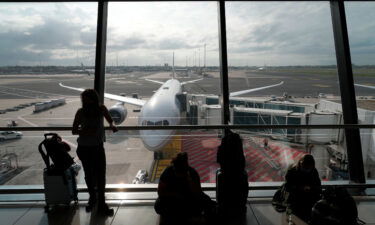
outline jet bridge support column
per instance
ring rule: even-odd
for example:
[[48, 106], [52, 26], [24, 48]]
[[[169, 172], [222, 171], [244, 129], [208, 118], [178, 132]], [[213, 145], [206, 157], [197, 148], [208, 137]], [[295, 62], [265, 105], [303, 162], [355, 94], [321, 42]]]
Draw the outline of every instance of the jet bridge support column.
[[[344, 120], [344, 124], [358, 124], [358, 119], [356, 102], [353, 76], [349, 42], [345, 15], [344, 2], [342, 1], [331, 1], [330, 3], [334, 37], [336, 53], [338, 74], [341, 96], [341, 100]], [[345, 129], [346, 142], [348, 158], [349, 174], [350, 180], [359, 183], [365, 183], [364, 167], [359, 129]]]
[[227, 47], [226, 30], [225, 7], [225, 1], [218, 1], [218, 13], [219, 19], [218, 17], [219, 33], [219, 45], [220, 67], [221, 89], [222, 94], [219, 99], [222, 110], [222, 124], [226, 125], [229, 124], [230, 119], [229, 102], [228, 68], [227, 55]]
[[97, 30], [96, 47], [95, 70], [94, 89], [98, 92], [99, 96], [99, 102], [104, 104], [104, 97], [105, 75], [106, 52], [107, 27], [108, 2], [100, 1], [98, 3], [98, 15]]

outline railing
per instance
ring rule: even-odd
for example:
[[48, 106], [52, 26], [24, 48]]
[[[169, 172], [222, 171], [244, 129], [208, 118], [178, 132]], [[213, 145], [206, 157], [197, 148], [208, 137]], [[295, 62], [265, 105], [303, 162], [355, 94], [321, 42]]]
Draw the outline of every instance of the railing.
[[[375, 124], [346, 124], [336, 125], [323, 124], [319, 125], [203, 125], [187, 125], [165, 126], [122, 126], [116, 127], [120, 130], [171, 130], [208, 129], [270, 129], [375, 129]], [[62, 127], [51, 126], [47, 127], [0, 127], [0, 130], [9, 131], [68, 131], [72, 130], [72, 127]], [[111, 127], [105, 127], [105, 130], [111, 130]]]
[[[106, 192], [156, 192], [158, 184], [107, 184], [106, 187]], [[7, 186], [0, 186], [0, 194], [39, 194], [44, 193], [43, 185], [16, 185], [14, 186], [11, 185]], [[363, 184], [340, 183], [334, 182], [327, 182], [321, 186], [323, 189], [327, 187], [339, 187], [355, 189], [375, 188], [375, 183]], [[265, 185], [265, 182], [249, 182], [249, 191], [264, 190], [277, 190], [281, 186], [282, 182], [269, 182], [272, 184]], [[215, 191], [216, 189], [215, 184], [202, 184], [203, 191]], [[82, 193], [88, 191], [85, 185], [78, 185], [78, 192]]]

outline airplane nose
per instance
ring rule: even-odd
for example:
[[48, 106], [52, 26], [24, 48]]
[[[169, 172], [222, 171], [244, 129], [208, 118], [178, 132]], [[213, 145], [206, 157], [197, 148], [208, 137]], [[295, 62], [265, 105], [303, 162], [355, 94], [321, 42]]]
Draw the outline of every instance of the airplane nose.
[[159, 150], [167, 144], [170, 139], [173, 132], [172, 130], [141, 130], [140, 133], [141, 138], [146, 148], [153, 151], [157, 151]]

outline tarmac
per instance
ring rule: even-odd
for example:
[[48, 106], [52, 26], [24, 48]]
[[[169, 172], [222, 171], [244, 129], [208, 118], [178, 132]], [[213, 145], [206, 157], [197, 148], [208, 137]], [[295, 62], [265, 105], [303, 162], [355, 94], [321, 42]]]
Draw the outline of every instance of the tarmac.
[[[26, 103], [39, 102], [59, 98], [66, 98], [66, 104], [40, 113], [33, 113], [34, 106], [30, 106], [0, 115], [0, 126], [6, 126], [12, 120], [16, 120], [19, 126], [71, 126], [76, 111], [80, 106], [79, 93], [59, 86], [59, 82], [69, 86], [84, 88], [92, 88], [94, 84], [93, 76], [79, 74], [60, 75], [0, 75], [0, 111]], [[285, 93], [302, 102], [311, 102], [318, 101], [318, 93], [334, 96], [339, 96], [339, 89], [336, 75], [300, 75], [283, 73], [250, 71], [229, 71], [229, 87], [231, 92], [269, 85], [284, 81], [283, 85], [243, 96], [281, 96]], [[107, 153], [107, 183], [131, 183], [139, 169], [151, 170], [154, 153], [147, 150], [138, 136], [138, 132], [128, 132], [122, 131], [115, 134], [107, 133], [107, 141], [105, 145]], [[43, 131], [25, 131], [21, 139], [5, 141], [0, 143], [0, 154], [7, 152], [15, 152], [18, 157], [18, 164], [21, 169], [9, 180], [4, 183], [9, 185], [24, 184], [42, 184], [42, 171], [45, 166], [38, 152], [38, 145], [43, 139]], [[107, 74], [105, 89], [107, 93], [118, 94], [124, 93], [129, 96], [136, 92], [140, 98], [148, 99], [160, 85], [144, 80], [147, 78], [162, 81], [171, 78], [171, 72], [149, 73], [133, 72], [125, 74]], [[212, 94], [220, 94], [220, 81], [218, 72], [208, 72], [211, 76], [196, 83], [186, 85], [184, 90], [189, 93]], [[139, 112], [133, 112], [137, 107], [126, 105], [128, 112], [128, 118], [120, 125], [137, 125]], [[71, 155], [79, 162], [75, 152], [77, 137], [68, 132], [58, 132], [72, 147]], [[371, 77], [357, 77], [356, 82], [367, 85], [375, 85], [375, 79]], [[374, 90], [356, 87], [357, 96], [373, 96]], [[195, 75], [187, 78], [178, 78], [181, 82], [200, 78]], [[117, 102], [110, 100], [104, 100], [108, 108]], [[84, 180], [82, 170], [78, 177], [78, 182], [83, 184]]]
[[[284, 81], [284, 85], [252, 93], [242, 96], [281, 96], [285, 93], [291, 96], [300, 98], [309, 97], [317, 97], [320, 92], [329, 95], [340, 96], [338, 80], [337, 76], [331, 75], [322, 75], [290, 74], [282, 72], [229, 71], [229, 91], [232, 92], [254, 88], [278, 83]], [[81, 74], [72, 74], [62, 75], [58, 75], [0, 75], [0, 99], [37, 98], [50, 98], [54, 96], [76, 96], [79, 94], [59, 86], [59, 82], [69, 86], [88, 88], [92, 88], [94, 84], [94, 77]], [[130, 95], [137, 92], [141, 97], [149, 97], [158, 89], [159, 85], [145, 80], [145, 78], [153, 79], [164, 81], [171, 78], [171, 72], [157, 72], [152, 74], [148, 73], [133, 72], [124, 74], [108, 74], [106, 78], [106, 92], [114, 94], [124, 93]], [[221, 94], [219, 72], [207, 72], [210, 76], [196, 83], [189, 84], [185, 86], [185, 90], [190, 93], [213, 94]], [[355, 77], [356, 84], [375, 85], [375, 78], [368, 76]], [[372, 96], [375, 90], [361, 87], [356, 87], [356, 92], [357, 96]], [[179, 77], [179, 81], [185, 81], [200, 78], [197, 74], [190, 77]]]

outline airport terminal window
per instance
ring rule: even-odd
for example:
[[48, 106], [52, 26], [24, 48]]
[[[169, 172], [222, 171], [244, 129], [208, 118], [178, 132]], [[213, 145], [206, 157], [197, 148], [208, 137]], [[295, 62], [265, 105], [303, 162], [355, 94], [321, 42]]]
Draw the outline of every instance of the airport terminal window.
[[[108, 17], [105, 92], [116, 95], [125, 92], [127, 97], [138, 95], [136, 102], [127, 103], [121, 108], [116, 109], [127, 113], [118, 124], [121, 126], [156, 126], [221, 124], [221, 107], [217, 107], [218, 100], [210, 107], [202, 107], [209, 99], [205, 97], [210, 94], [216, 97], [221, 94], [219, 74], [218, 28], [217, 19], [217, 2], [195, 1], [197, 2], [108, 2]], [[175, 152], [182, 151], [193, 151], [188, 145], [178, 144], [178, 135], [185, 136], [195, 132], [184, 131], [150, 130], [143, 130], [136, 137], [132, 134], [126, 135], [112, 135], [108, 144], [124, 150], [116, 153], [108, 152], [110, 158], [112, 153], [118, 158], [123, 158], [122, 166], [131, 165], [126, 175], [122, 176], [124, 183], [131, 183], [137, 171], [159, 165], [159, 160], [170, 160], [173, 155], [169, 151], [170, 145], [176, 145]], [[106, 100], [109, 109], [116, 106], [116, 100]], [[210, 135], [212, 131], [204, 131]], [[204, 120], [199, 116], [204, 114]], [[138, 151], [133, 151], [135, 145]]]
[[[80, 106], [80, 92], [66, 87], [94, 88], [94, 70], [97, 22], [97, 2], [57, 2], [32, 2], [0, 2], [0, 126], [13, 128], [22, 127], [68, 127], [72, 125], [74, 114]], [[38, 145], [43, 139], [44, 130], [38, 131], [13, 131], [0, 134], [0, 185], [14, 185], [43, 184], [42, 175], [45, 166], [37, 149]], [[71, 155], [75, 157], [76, 141], [77, 136], [72, 136], [71, 132], [57, 131], [72, 147]], [[81, 184], [84, 176], [80, 173], [78, 179]]]
[[[241, 2], [228, 2], [226, 4], [227, 36], [229, 75], [229, 91], [233, 97], [242, 97], [246, 103], [244, 109], [236, 109], [231, 117], [236, 124], [243, 123], [256, 125], [299, 124], [341, 124], [332, 114], [342, 113], [341, 104], [337, 104], [341, 99], [338, 82], [330, 6], [329, 1], [323, 2], [257, 2], [253, 1]], [[327, 144], [315, 137], [323, 134], [317, 134], [309, 130], [283, 129], [260, 129], [257, 134], [247, 138], [262, 147], [261, 139], [265, 137], [272, 139], [272, 146], [287, 155], [290, 162], [298, 160], [299, 154], [289, 155], [290, 151], [309, 152], [308, 143], [314, 143], [312, 154], [321, 161], [319, 170], [322, 176], [330, 172], [328, 168], [330, 157], [326, 152]], [[262, 152], [268, 157], [285, 169], [288, 164], [277, 158], [273, 158], [273, 152]], [[325, 135], [333, 138], [327, 142], [336, 142], [338, 148], [345, 148], [341, 136]], [[292, 113], [299, 113], [296, 119], [278, 114], [288, 115]], [[249, 110], [258, 114], [259, 120], [255, 120]], [[254, 147], [253, 154], [262, 153], [259, 148]], [[248, 90], [246, 94], [236, 95], [240, 91]], [[246, 114], [252, 118], [246, 119], [242, 118]], [[270, 167], [269, 174], [275, 171]], [[328, 115], [323, 120], [321, 115]], [[320, 113], [322, 110], [328, 114]], [[237, 118], [241, 114], [241, 119]]]
[[[132, 101], [123, 105], [114, 100], [106, 99], [105, 104], [116, 113], [120, 125], [166, 126], [182, 124], [191, 125], [209, 125], [221, 123], [221, 109], [218, 105], [220, 92], [217, 11], [217, 2], [110, 2], [108, 13], [106, 72], [106, 92], [117, 95], [132, 97]], [[226, 2], [230, 93], [262, 87], [267, 89], [231, 97], [231, 123], [236, 124], [269, 125], [274, 124], [311, 124], [315, 121], [336, 124], [342, 123], [340, 96], [338, 88], [329, 6], [328, 2]], [[4, 10], [0, 11], [0, 58], [1, 97], [4, 108], [0, 108], [2, 126], [71, 126], [73, 114], [80, 105], [79, 94], [74, 88], [93, 88], [94, 70], [97, 3], [70, 3], [0, 3]], [[192, 126], [190, 130], [182, 131], [155, 130], [132, 132], [107, 133], [107, 183], [134, 183], [157, 182], [160, 170], [170, 163], [170, 159], [179, 151], [188, 151], [192, 165], [199, 171], [202, 182], [215, 182], [215, 172], [218, 167], [215, 161], [217, 147], [220, 142], [217, 130], [197, 130]], [[249, 181], [281, 181], [286, 168], [305, 154], [312, 153], [318, 160], [320, 176], [330, 179], [348, 179], [347, 158], [344, 153], [339, 158], [337, 152], [345, 152], [343, 131], [336, 130], [331, 134], [318, 133], [311, 129], [268, 129], [236, 130], [243, 137]], [[42, 139], [43, 131], [0, 133], [0, 157], [9, 159], [1, 168], [0, 184], [41, 184], [41, 171], [44, 166], [39, 155], [30, 152], [30, 145], [36, 146]], [[359, 20], [360, 16], [372, 16], [371, 12], [357, 15], [360, 10], [370, 10], [373, 4], [350, 3], [346, 5], [355, 75], [364, 73], [356, 78], [363, 85], [372, 86], [371, 44], [362, 32], [371, 30], [356, 25], [356, 21], [375, 21], [368, 18]], [[174, 110], [167, 110], [169, 106], [154, 110], [155, 115], [146, 115], [143, 107], [152, 109], [157, 101], [147, 101], [158, 95], [158, 89], [167, 81], [172, 83], [162, 88], [164, 92], [177, 90], [179, 96], [167, 95], [178, 98], [179, 106]], [[75, 158], [76, 137], [65, 131], [59, 133], [73, 148], [72, 154]], [[149, 170], [149, 179], [140, 181], [133, 179], [138, 171], [149, 169], [151, 165], [160, 165]], [[371, 130], [362, 131], [362, 142], [366, 142], [369, 150], [373, 144]], [[373, 166], [372, 162], [368, 161], [366, 172], [371, 179]], [[372, 97], [370, 89], [359, 93]], [[269, 148], [265, 148], [263, 144], [265, 139], [269, 140]], [[181, 114], [164, 115], [177, 110]], [[291, 111], [293, 115], [277, 116]], [[172, 84], [174, 79], [180, 81], [178, 85]], [[83, 184], [83, 172], [78, 179]], [[369, 116], [369, 111], [358, 111]], [[367, 118], [364, 123], [374, 123]]]
[[[358, 118], [360, 124], [374, 124], [375, 99], [375, 44], [374, 40], [375, 34], [375, 16], [372, 12], [375, 8], [375, 2], [345, 2], [346, 17], [348, 30], [350, 48], [352, 63], [353, 74], [357, 104]], [[373, 129], [361, 129], [361, 141], [363, 157], [364, 161], [365, 173], [367, 179], [374, 179], [375, 171], [375, 163], [374, 158], [375, 154], [374, 150]]]

